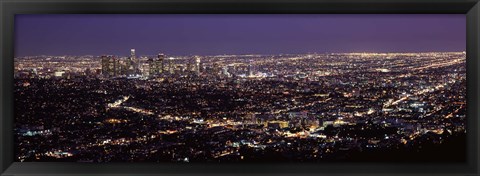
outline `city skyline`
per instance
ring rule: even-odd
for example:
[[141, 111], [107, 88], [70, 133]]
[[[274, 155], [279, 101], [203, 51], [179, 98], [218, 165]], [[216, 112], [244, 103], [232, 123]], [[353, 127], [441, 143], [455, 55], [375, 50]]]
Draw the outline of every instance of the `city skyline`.
[[467, 115], [467, 66], [465, 15], [19, 15], [15, 17], [14, 101], [15, 123], [13, 127], [16, 162], [178, 162], [219, 163], [286, 162], [434, 162], [457, 163], [466, 161]]
[[144, 58], [144, 62], [139, 62], [136, 50], [132, 49], [129, 57], [102, 56], [100, 60], [96, 57], [46, 57], [18, 58], [15, 62], [15, 129], [16, 162], [29, 162], [67, 161], [76, 162], [328, 162], [332, 161], [419, 162], [465, 162], [466, 112], [466, 52], [408, 53], [353, 53], [331, 54], [275, 55], [237, 55], [206, 57], [182, 57], [176, 60], [160, 53], [156, 58]]
[[274, 15], [20, 15], [16, 16], [15, 51], [15, 57], [43, 55], [122, 55], [126, 49], [134, 48], [138, 49], [138, 55], [155, 55], [160, 52], [172, 55], [270, 54], [284, 54], [362, 52], [431, 52], [464, 51], [466, 46], [465, 29], [466, 24], [464, 15], [279, 15]]

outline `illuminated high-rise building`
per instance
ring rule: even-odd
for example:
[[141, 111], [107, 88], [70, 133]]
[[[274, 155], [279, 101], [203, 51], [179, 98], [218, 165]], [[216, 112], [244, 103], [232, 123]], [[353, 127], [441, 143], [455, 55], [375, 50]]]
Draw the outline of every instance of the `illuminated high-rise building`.
[[160, 54], [157, 56], [158, 60], [159, 65], [160, 64], [159, 70], [162, 74], [165, 70], [165, 66], [164, 62], [166, 57], [166, 55], [161, 53], [162, 54]]
[[168, 72], [171, 74], [173, 74], [175, 70], [174, 65], [174, 58], [173, 57], [169, 57], [168, 60]]
[[120, 75], [127, 75], [131, 72], [129, 70], [131, 66], [130, 67], [131, 63], [130, 60], [126, 59], [122, 60], [119, 64]]
[[135, 49], [131, 49], [131, 53], [130, 56], [132, 60], [135, 60]]
[[129, 68], [129, 73], [127, 74], [140, 74], [139, 61], [136, 57], [135, 53], [135, 49], [131, 49], [129, 61], [130, 61]]
[[221, 74], [222, 68], [220, 64], [218, 63], [214, 63], [211, 69], [211, 74], [212, 74], [216, 75]]
[[152, 75], [156, 75], [162, 73], [164, 70], [164, 66], [163, 62], [165, 58], [165, 55], [163, 54], [159, 54], [158, 53], [157, 58], [153, 58], [149, 59], [149, 74]]
[[247, 71], [248, 73], [248, 76], [253, 76], [252, 64], [250, 63], [253, 61], [250, 60], [248, 66], [247, 70], [248, 69]]
[[202, 70], [201, 66], [202, 68], [201, 59], [199, 56], [195, 56], [195, 71], [197, 74], [201, 74], [200, 73]]
[[155, 66], [154, 61], [155, 59], [153, 58], [148, 58], [147, 62], [148, 64], [148, 72], [149, 76], [155, 75], [156, 65]]
[[117, 76], [117, 65], [118, 65], [117, 61], [114, 56], [110, 55], [106, 56], [106, 55], [102, 56], [101, 55], [102, 69], [102, 75], [104, 75], [106, 77], [110, 77]]
[[188, 58], [186, 64], [186, 70], [184, 71], [189, 72], [191, 72], [195, 69], [193, 68], [194, 66], [192, 63], [193, 58], [192, 60], [192, 58]]

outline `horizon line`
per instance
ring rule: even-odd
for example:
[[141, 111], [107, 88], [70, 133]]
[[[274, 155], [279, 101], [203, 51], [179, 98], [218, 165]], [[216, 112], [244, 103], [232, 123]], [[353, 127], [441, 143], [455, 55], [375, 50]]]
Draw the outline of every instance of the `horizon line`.
[[[426, 51], [414, 52], [410, 51], [406, 52], [396, 52], [392, 51], [386, 52], [357, 52], [359, 51], [353, 52], [319, 52], [297, 53], [289, 53], [267, 54], [252, 53], [248, 54], [232, 54], [224, 53], [226, 54], [206, 55], [195, 54], [185, 55], [169, 55], [172, 56], [179, 56], [183, 57], [192, 56], [241, 56], [256, 55], [260, 56], [265, 55], [265, 56], [278, 55], [299, 55], [320, 54], [396, 54], [417, 53], [456, 53], [465, 52], [466, 54], [466, 50], [462, 50], [464, 51]], [[91, 54], [75, 55], [71, 55], [67, 54], [63, 55], [52, 55], [42, 54], [40, 55], [18, 56], [14, 56], [14, 60], [15, 58], [34, 57], [42, 56], [55, 57], [76, 56], [113, 56], [127, 57], [130, 55], [123, 55], [107, 54], [95, 55]], [[156, 54], [150, 54], [136, 55], [139, 56], [154, 56], [159, 54], [163, 54], [168, 55], [164, 53], [158, 53]]]

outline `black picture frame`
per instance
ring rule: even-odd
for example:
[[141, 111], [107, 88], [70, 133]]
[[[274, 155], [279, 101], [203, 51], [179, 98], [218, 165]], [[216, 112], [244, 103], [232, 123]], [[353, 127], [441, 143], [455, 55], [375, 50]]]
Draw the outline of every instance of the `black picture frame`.
[[[479, 175], [480, 141], [480, 124], [478, 120], [480, 110], [478, 108], [480, 96], [479, 78], [480, 8], [479, 0], [115, 0], [0, 0], [1, 25], [0, 60], [0, 163], [0, 172], [2, 176], [41, 175], [166, 175], [316, 175], [463, 175], [467, 176]], [[218, 14], [281, 14], [295, 13], [306, 14], [366, 14], [465, 14], [467, 19], [467, 119], [467, 163], [460, 164], [425, 163], [421, 164], [405, 163], [400, 164], [390, 163], [328, 163], [316, 164], [308, 163], [296, 164], [292, 163], [274, 164], [194, 164], [138, 163], [80, 163], [34, 162], [24, 163], [14, 162], [13, 145], [13, 65], [14, 43], [14, 14], [152, 14], [195, 14], [199, 13]]]

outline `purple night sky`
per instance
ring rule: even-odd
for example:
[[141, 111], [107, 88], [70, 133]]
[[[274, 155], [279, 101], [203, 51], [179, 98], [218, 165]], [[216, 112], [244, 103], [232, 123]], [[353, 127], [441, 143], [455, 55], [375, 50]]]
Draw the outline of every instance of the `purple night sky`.
[[344, 52], [412, 52], [435, 51], [464, 51], [466, 47], [466, 17], [462, 14], [422, 15], [418, 14], [402, 15], [324, 15], [320, 14], [308, 15], [172, 15], [64, 15], [16, 15], [15, 20], [15, 57], [41, 55], [101, 55], [105, 54], [120, 55], [129, 55], [129, 48], [136, 48], [138, 55], [153, 55], [159, 53], [164, 53], [168, 55], [205, 55], [228, 54], [260, 54]]

